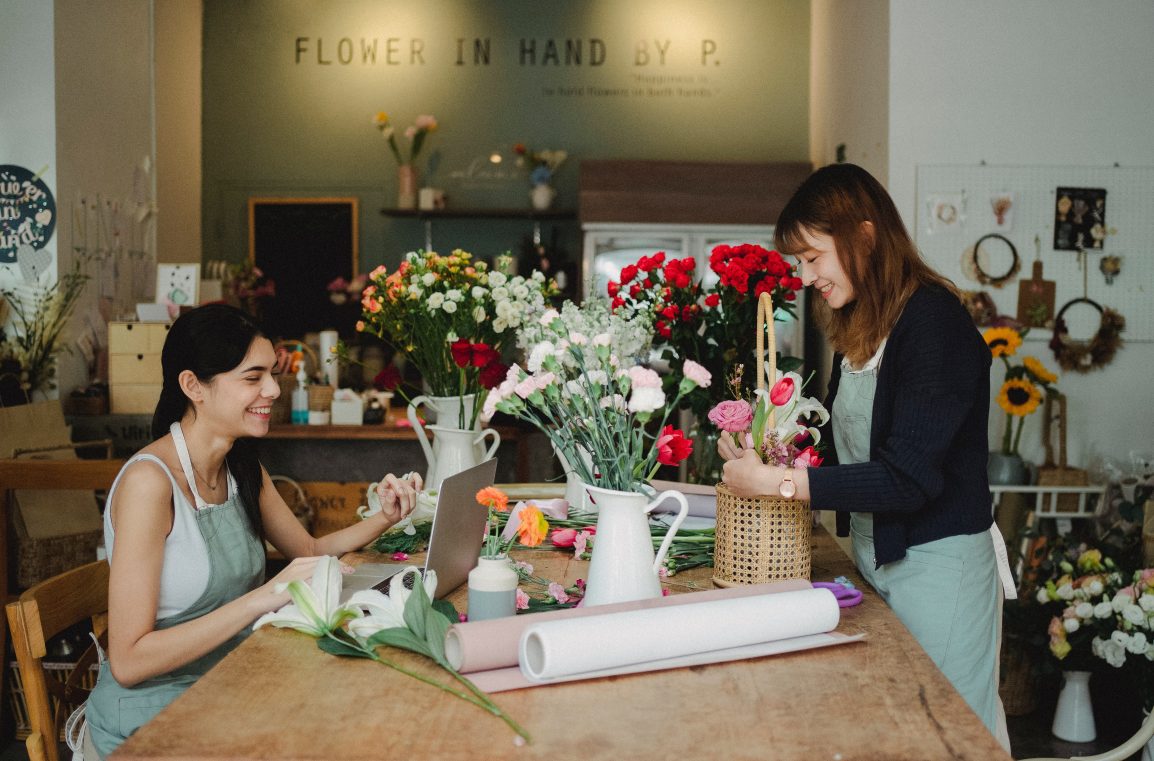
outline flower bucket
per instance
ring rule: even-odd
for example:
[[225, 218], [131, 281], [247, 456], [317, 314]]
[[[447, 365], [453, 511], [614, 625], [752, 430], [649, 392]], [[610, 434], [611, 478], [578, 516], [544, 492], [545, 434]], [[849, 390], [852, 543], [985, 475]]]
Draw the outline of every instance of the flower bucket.
[[[811, 571], [811, 550], [812, 518], [809, 502], [769, 495], [738, 497], [722, 482], [717, 484], [717, 517], [713, 583], [718, 586], [728, 587], [799, 578], [808, 579]], [[763, 357], [768, 356], [770, 363], [769, 377], [776, 377], [776, 348], [772, 302], [768, 294], [763, 294], [759, 301], [756, 320], [757, 339], [756, 346], [758, 389], [765, 389], [766, 379]], [[763, 346], [766, 333], [769, 338], [768, 350]], [[769, 424], [773, 426], [773, 414], [771, 410]]]

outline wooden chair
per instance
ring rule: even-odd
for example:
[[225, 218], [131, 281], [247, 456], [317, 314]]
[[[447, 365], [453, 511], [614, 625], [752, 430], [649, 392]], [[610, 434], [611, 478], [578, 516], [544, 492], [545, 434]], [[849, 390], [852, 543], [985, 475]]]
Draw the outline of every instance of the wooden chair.
[[64, 682], [45, 674], [42, 663], [47, 654], [47, 641], [70, 627], [84, 621], [91, 621], [93, 632], [103, 639], [107, 625], [109, 564], [101, 560], [68, 571], [40, 583], [21, 594], [18, 600], [7, 605], [7, 614], [27, 707], [31, 731], [26, 743], [30, 761], [58, 761], [58, 735], [63, 722], [74, 707], [87, 700], [89, 689], [81, 682], [97, 658], [95, 643], [82, 654]]
[[1079, 756], [1068, 758], [1031, 758], [1024, 761], [1125, 761], [1136, 754], [1141, 753], [1144, 747], [1154, 736], [1154, 712], [1145, 718], [1143, 723], [1132, 737], [1122, 744], [1106, 752], [1089, 756]]

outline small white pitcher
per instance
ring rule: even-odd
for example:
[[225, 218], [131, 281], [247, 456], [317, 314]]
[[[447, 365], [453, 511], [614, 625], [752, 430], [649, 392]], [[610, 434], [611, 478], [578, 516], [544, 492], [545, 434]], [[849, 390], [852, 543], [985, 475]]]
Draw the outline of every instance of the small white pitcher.
[[[599, 512], [584, 602], [588, 606], [660, 597], [662, 593], [659, 572], [678, 529], [688, 514], [688, 504], [683, 494], [674, 490], [661, 492], [652, 501], [644, 494], [611, 490], [585, 485], [589, 497], [597, 506]], [[648, 518], [649, 513], [665, 499], [675, 499], [680, 505], [680, 510], [667, 531], [660, 547], [655, 556]]]
[[[479, 432], [452, 427], [431, 425], [428, 429], [434, 432], [432, 447], [426, 450], [426, 456], [430, 465], [425, 482], [426, 488], [439, 490], [444, 479], [489, 460], [494, 456], [500, 444], [500, 435], [495, 429], [484, 429]], [[484, 447], [484, 440], [491, 436], [492, 442], [487, 449], [482, 449], [482, 455], [479, 459], [474, 452], [477, 445]]]
[[[423, 405], [425, 409], [425, 417], [429, 425], [434, 423], [450, 428], [460, 428], [463, 407], [464, 413], [463, 419], [467, 421], [472, 420], [476, 401], [476, 394], [461, 396], [440, 396], [420, 395], [412, 399], [406, 409], [406, 417], [415, 432], [432, 470], [431, 449], [429, 438], [425, 430], [426, 426], [418, 412]], [[477, 463], [484, 462], [484, 444], [479, 444], [473, 448]], [[473, 430], [477, 432], [481, 431], [479, 418], [473, 422]]]

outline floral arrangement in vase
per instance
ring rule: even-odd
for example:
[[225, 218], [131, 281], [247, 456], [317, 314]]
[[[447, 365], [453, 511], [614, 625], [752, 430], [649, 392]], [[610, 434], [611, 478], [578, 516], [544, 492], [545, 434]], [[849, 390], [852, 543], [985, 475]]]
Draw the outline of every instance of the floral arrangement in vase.
[[517, 327], [545, 312], [548, 297], [557, 290], [539, 271], [527, 276], [510, 277], [489, 269], [485, 262], [475, 261], [468, 252], [456, 250], [447, 256], [431, 252], [410, 252], [396, 270], [390, 273], [383, 265], [372, 271], [361, 298], [362, 318], [356, 325], [357, 330], [375, 335], [409, 357], [421, 373], [432, 394], [440, 396], [466, 395], [497, 385], [505, 376], [508, 367], [501, 361], [503, 348], [514, 344]]
[[522, 143], [517, 143], [512, 147], [516, 158], [516, 166], [521, 167], [531, 167], [529, 175], [531, 184], [536, 185], [551, 184], [554, 175], [568, 157], [567, 151], [550, 149], [536, 150], [529, 149]]
[[1108, 626], [1099, 628], [1091, 642], [1091, 653], [1115, 668], [1124, 669], [1137, 687], [1144, 711], [1154, 712], [1154, 568], [1145, 568], [1134, 572], [1129, 578], [1129, 584], [1117, 590], [1111, 600], [1107, 617]]
[[[659, 251], [623, 268], [619, 280], [608, 283], [613, 310], [641, 316], [653, 325], [663, 357], [672, 364], [691, 357], [718, 378], [736, 364], [754, 361], [756, 335], [750, 328], [754, 323], [759, 295], [767, 291], [773, 298], [776, 320], [795, 316], [794, 300], [802, 285], [793, 268], [779, 253], [754, 244], [716, 246], [710, 254], [710, 272], [699, 278], [694, 258], [671, 259]], [[725, 387], [697, 389], [685, 398], [697, 418], [702, 421], [709, 410], [726, 396]], [[802, 364], [800, 359], [781, 356], [776, 363], [781, 370], [794, 370]], [[669, 391], [681, 381], [676, 372], [665, 380]], [[743, 396], [752, 395], [752, 384], [745, 385]]]
[[764, 463], [785, 467], [817, 467], [824, 461], [819, 452], [821, 445], [819, 427], [828, 421], [829, 413], [818, 400], [802, 395], [804, 382], [796, 372], [785, 372], [768, 390], [756, 389], [750, 398], [746, 397], [743, 382], [743, 366], [739, 365], [733, 371], [728, 384], [734, 396], [731, 400], [722, 401], [709, 411], [707, 418], [721, 430], [731, 435], [738, 446], [755, 450]]
[[1040, 583], [1034, 597], [1047, 613], [1048, 650], [1064, 669], [1089, 670], [1093, 662], [1092, 642], [1096, 639], [1109, 638], [1115, 612], [1113, 601], [1123, 582], [1123, 574], [1111, 558], [1103, 556], [1101, 550], [1083, 545], [1068, 547], [1060, 545], [1054, 548], [1050, 576]]
[[[994, 358], [1001, 360], [1005, 370], [1005, 378], [996, 398], [998, 405], [1007, 415], [1001, 450], [1001, 454], [1017, 456], [1025, 418], [1037, 411], [1044, 394], [1056, 393], [1057, 376], [1033, 356], [1025, 356], [1020, 364], [1011, 364], [1009, 357], [1014, 357], [1021, 346], [1024, 334], [1012, 328], [1003, 326], [989, 328], [983, 332], [983, 336]], [[1017, 425], [1013, 425], [1016, 417]]]
[[372, 118], [373, 125], [379, 130], [386, 141], [391, 152], [399, 165], [414, 164], [424, 145], [427, 136], [438, 129], [438, 122], [434, 116], [426, 114], [417, 116], [413, 124], [405, 128], [403, 134], [409, 142], [409, 148], [407, 155], [403, 154], [396, 139], [396, 131], [388, 114], [382, 111], [374, 114]]
[[259, 319], [262, 313], [265, 300], [276, 296], [276, 283], [258, 267], [252, 264], [230, 264], [223, 282], [222, 288], [226, 302], [243, 310]]
[[485, 539], [482, 545], [481, 557], [495, 558], [507, 556], [510, 549], [515, 542], [528, 547], [540, 546], [548, 534], [549, 524], [539, 507], [532, 503], [519, 503], [516, 510], [510, 516], [503, 530], [497, 513], [510, 513], [509, 497], [497, 487], [490, 486], [479, 491], [475, 496], [476, 501], [488, 510]]
[[663, 390], [661, 378], [654, 370], [614, 353], [609, 332], [591, 336], [571, 331], [559, 312], [550, 309], [538, 319], [545, 329], [544, 338], [531, 349], [524, 368], [513, 364], [504, 380], [487, 394], [482, 411], [483, 421], [500, 411], [529, 422], [544, 432], [585, 484], [623, 492], [635, 492], [654, 476], [660, 464], [676, 466], [692, 452], [692, 441], [665, 421], [686, 394], [711, 382], [710, 372], [692, 360], [686, 360], [681, 368], [682, 380], [671, 403]]
[[83, 262], [77, 261], [71, 270], [59, 277], [56, 283], [44, 288], [3, 290], [1, 302], [7, 302], [12, 315], [11, 336], [4, 329], [4, 321], [0, 321], [0, 380], [10, 376], [15, 379], [24, 401], [30, 401], [33, 393], [55, 388], [56, 359], [60, 351], [67, 347], [62, 337], [68, 321], [75, 310], [89, 276], [84, 271]]

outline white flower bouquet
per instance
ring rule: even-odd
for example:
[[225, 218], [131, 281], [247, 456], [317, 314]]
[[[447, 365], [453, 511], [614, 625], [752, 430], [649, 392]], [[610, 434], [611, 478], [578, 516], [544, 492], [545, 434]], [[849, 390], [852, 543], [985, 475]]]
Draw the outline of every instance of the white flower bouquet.
[[[488, 393], [482, 411], [482, 419], [490, 419], [498, 410], [527, 421], [545, 433], [586, 485], [631, 492], [652, 478], [660, 465], [677, 465], [692, 452], [692, 441], [665, 421], [686, 394], [711, 382], [710, 373], [690, 359], [684, 363], [683, 377], [673, 401], [669, 404], [656, 371], [613, 353], [613, 336], [605, 331], [592, 336], [571, 329], [570, 324], [585, 318], [571, 308], [569, 324], [556, 310], [549, 310], [539, 319], [540, 339], [530, 350], [525, 369], [513, 364], [502, 383]], [[661, 414], [656, 430], [648, 427]]]

